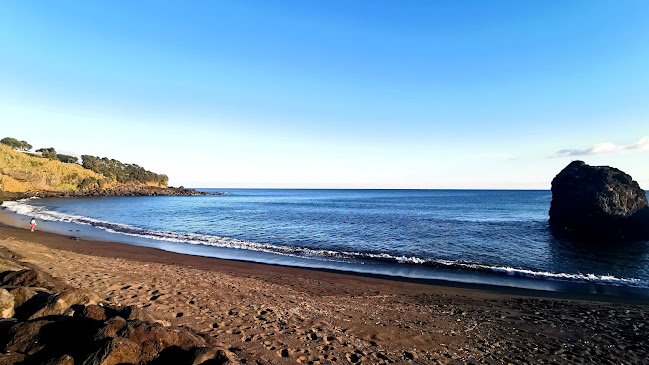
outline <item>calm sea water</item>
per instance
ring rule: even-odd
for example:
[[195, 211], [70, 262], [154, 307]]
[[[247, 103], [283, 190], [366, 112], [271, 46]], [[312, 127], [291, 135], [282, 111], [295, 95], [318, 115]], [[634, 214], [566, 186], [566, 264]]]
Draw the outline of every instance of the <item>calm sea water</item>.
[[343, 270], [408, 277], [452, 280], [552, 290], [570, 290], [579, 284], [582, 291], [599, 292], [616, 287], [649, 289], [649, 242], [594, 247], [563, 240], [553, 236], [548, 227], [548, 214], [551, 198], [550, 191], [381, 190], [306, 190], [214, 189], [228, 192], [223, 196], [174, 197], [116, 197], [60, 199], [36, 199], [3, 203], [5, 210], [41, 220], [39, 227], [63, 233], [99, 239], [107, 239], [192, 254], [290, 265]]

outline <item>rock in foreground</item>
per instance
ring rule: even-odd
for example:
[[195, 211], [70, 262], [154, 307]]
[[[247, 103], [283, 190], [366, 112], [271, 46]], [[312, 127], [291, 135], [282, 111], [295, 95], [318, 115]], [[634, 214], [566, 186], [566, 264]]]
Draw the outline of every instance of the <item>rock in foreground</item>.
[[107, 305], [93, 292], [68, 286], [35, 266], [21, 261], [9, 251], [0, 247], [0, 334], [0, 365], [60, 364], [106, 365], [123, 364], [152, 365], [157, 364], [217, 365], [238, 362], [236, 356], [228, 350], [221, 348], [214, 338], [202, 335], [186, 327], [178, 326], [169, 326], [141, 308], [133, 306], [124, 307]]
[[550, 211], [550, 225], [555, 232], [579, 239], [600, 242], [612, 242], [649, 239], [649, 206], [645, 192], [631, 176], [615, 168], [604, 166], [590, 166], [581, 161], [573, 161], [552, 180], [552, 199]]

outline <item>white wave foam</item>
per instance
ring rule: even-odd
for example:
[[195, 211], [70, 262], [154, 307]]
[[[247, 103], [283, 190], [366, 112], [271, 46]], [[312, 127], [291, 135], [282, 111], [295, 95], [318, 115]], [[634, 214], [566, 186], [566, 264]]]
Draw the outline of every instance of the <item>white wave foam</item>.
[[516, 268], [504, 266], [493, 266], [481, 264], [456, 262], [450, 262], [448, 266], [463, 266], [471, 269], [486, 270], [498, 273], [503, 273], [508, 275], [532, 278], [551, 279], [563, 281], [591, 282], [618, 285], [623, 285], [636, 286], [641, 283], [641, 280], [636, 278], [620, 278], [610, 275], [582, 274], [557, 273], [546, 271], [537, 271], [526, 269]]
[[36, 209], [31, 205], [25, 203], [29, 201], [36, 198], [27, 198], [22, 200], [14, 201], [4, 201], [0, 206], [4, 207], [9, 210], [22, 215], [32, 215]]
[[548, 271], [540, 271], [518, 268], [442, 259], [428, 259], [412, 256], [397, 256], [384, 253], [367, 253], [329, 250], [277, 245], [211, 235], [147, 229], [125, 224], [104, 221], [82, 216], [51, 211], [44, 208], [28, 204], [32, 197], [24, 200], [3, 202], [1, 206], [13, 212], [43, 220], [63, 222], [94, 226], [107, 232], [170, 242], [207, 245], [217, 247], [256, 251], [326, 261], [339, 261], [364, 264], [363, 260], [375, 260], [390, 261], [402, 264], [424, 265], [471, 271], [488, 272], [535, 279], [592, 283], [621, 286], [647, 287], [647, 284], [636, 278], [620, 278], [610, 275], [557, 273]]

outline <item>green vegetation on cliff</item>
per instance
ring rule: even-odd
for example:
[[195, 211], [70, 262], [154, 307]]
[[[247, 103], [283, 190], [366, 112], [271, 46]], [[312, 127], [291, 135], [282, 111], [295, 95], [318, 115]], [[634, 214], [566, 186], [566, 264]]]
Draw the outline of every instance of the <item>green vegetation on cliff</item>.
[[54, 148], [50, 147], [51, 148], [43, 148], [36, 150], [36, 152], [40, 152], [42, 157], [48, 158], [54, 160], [58, 160], [65, 163], [78, 163], [78, 158], [73, 156], [62, 154], [58, 154]]
[[65, 191], [77, 189], [80, 183], [86, 178], [105, 179], [104, 176], [93, 171], [88, 170], [77, 164], [66, 163], [37, 156], [14, 150], [13, 148], [0, 143], [0, 189], [10, 192], [47, 191]]
[[0, 140], [0, 144], [3, 144], [11, 147], [17, 150], [19, 150], [26, 151], [31, 150], [32, 146], [28, 143], [25, 141], [20, 141], [14, 138], [8, 137], [6, 137]]
[[109, 179], [122, 183], [150, 184], [162, 186], [166, 186], [168, 182], [168, 176], [161, 174], [157, 174], [147, 170], [135, 164], [125, 164], [114, 159], [102, 158], [86, 155], [82, 155], [82, 167], [104, 175]]
[[21, 193], [42, 191], [68, 193], [81, 193], [99, 189], [118, 188], [128, 186], [146, 186], [167, 188], [168, 176], [154, 173], [134, 164], [125, 164], [117, 160], [84, 155], [82, 157], [83, 164], [79, 165], [76, 157], [56, 153], [55, 148], [42, 148], [37, 150], [38, 154], [27, 152], [32, 148], [27, 142], [8, 137], [0, 140], [0, 191]]

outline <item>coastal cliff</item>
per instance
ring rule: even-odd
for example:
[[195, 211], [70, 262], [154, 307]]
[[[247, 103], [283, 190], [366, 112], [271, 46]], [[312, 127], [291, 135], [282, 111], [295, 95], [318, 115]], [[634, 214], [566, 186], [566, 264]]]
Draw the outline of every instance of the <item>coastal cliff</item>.
[[206, 195], [218, 195], [222, 193], [208, 193], [182, 187], [167, 187], [167, 176], [148, 171], [138, 165], [124, 164], [116, 160], [83, 155], [83, 165], [50, 158], [42, 155], [20, 151], [0, 143], [0, 201], [17, 199], [37, 196], [41, 197], [104, 196], [162, 196], [179, 195], [185, 196]]

